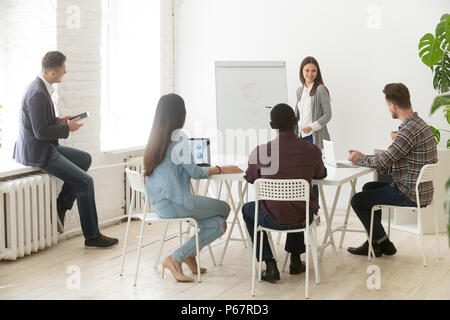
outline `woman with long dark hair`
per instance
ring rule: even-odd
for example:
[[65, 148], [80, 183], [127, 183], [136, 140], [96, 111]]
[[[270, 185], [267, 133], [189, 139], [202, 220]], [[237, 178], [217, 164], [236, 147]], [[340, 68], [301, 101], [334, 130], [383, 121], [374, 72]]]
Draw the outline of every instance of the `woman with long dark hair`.
[[[199, 250], [223, 235], [226, 230], [226, 222], [230, 209], [226, 202], [211, 198], [192, 195], [190, 189], [190, 179], [205, 179], [210, 175], [223, 173], [227, 174], [234, 173], [239, 173], [243, 171], [235, 166], [218, 166], [210, 168], [199, 167], [193, 163], [187, 138], [181, 131], [185, 123], [186, 111], [183, 99], [175, 94], [169, 94], [161, 97], [158, 103], [150, 135], [144, 156], [144, 171], [146, 188], [150, 203], [160, 217], [167, 218], [177, 218], [192, 217], [198, 221], [199, 231]], [[170, 255], [166, 257], [162, 263], [162, 276], [166, 267], [170, 270], [177, 281], [184, 282], [192, 282], [193, 278], [185, 276], [182, 269], [182, 263], [186, 263], [189, 268], [193, 273], [197, 273], [197, 263], [195, 258], [196, 250], [195, 235]], [[202, 274], [207, 269], [201, 268]]]
[[297, 90], [297, 100], [295, 108], [295, 112], [298, 122], [297, 135], [302, 138], [316, 145], [321, 149], [323, 148], [323, 140], [330, 140], [327, 124], [331, 119], [332, 114], [331, 110], [329, 90], [325, 87], [318, 62], [315, 58], [309, 56], [303, 60], [300, 67], [299, 74], [301, 85]]

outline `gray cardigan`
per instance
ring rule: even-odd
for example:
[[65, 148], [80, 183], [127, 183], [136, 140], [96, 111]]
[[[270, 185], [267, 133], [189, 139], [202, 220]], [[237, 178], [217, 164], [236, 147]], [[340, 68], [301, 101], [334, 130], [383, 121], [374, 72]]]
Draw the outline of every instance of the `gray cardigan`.
[[[328, 93], [326, 89], [323, 85], [319, 85], [316, 92], [312, 98], [312, 120], [313, 122], [317, 121], [323, 127], [318, 131], [313, 132], [313, 144], [319, 147], [322, 151], [323, 147], [322, 140], [330, 140], [330, 136], [326, 125], [331, 119], [332, 114], [331, 109], [330, 98]], [[303, 85], [298, 88], [297, 93], [297, 101], [294, 109], [297, 119], [299, 119], [298, 101], [300, 101], [304, 87]], [[301, 135], [297, 126], [296, 134], [300, 137]]]

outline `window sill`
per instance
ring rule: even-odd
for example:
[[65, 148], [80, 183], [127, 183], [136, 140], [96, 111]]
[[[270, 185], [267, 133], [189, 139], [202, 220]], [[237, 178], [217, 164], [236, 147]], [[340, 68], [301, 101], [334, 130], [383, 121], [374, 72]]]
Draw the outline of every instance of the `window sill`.
[[40, 170], [42, 169], [35, 167], [30, 167], [24, 166], [12, 160], [3, 161], [2, 159], [1, 163], [2, 163], [0, 170], [0, 180], [5, 180], [12, 177], [29, 173], [42, 171]]
[[125, 148], [117, 149], [107, 149], [109, 148], [101, 149], [102, 153], [115, 154], [113, 155], [127, 153], [137, 151], [144, 151], [146, 147], [146, 145], [140, 145], [142, 146], [137, 146]]

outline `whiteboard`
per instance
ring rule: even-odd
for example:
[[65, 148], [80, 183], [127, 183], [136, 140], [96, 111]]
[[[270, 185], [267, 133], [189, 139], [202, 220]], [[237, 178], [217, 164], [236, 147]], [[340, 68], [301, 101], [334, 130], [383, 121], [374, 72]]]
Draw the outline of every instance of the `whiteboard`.
[[215, 67], [216, 101], [218, 140], [217, 141], [219, 153], [227, 155], [228, 159], [241, 163], [246, 162], [250, 153], [257, 145], [264, 144], [276, 137], [276, 131], [270, 128], [270, 114], [271, 108], [280, 103], [287, 103], [287, 90], [286, 63], [282, 61], [216, 61]]
[[286, 65], [284, 61], [217, 61], [215, 65], [216, 91], [217, 123], [217, 128], [223, 132], [227, 129], [270, 129], [270, 108], [279, 103], [287, 103], [287, 90]]

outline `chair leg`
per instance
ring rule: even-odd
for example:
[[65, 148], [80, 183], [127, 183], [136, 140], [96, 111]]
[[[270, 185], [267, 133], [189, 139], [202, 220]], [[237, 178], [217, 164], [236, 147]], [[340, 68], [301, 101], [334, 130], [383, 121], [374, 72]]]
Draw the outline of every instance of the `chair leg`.
[[[128, 215], [128, 217], [126, 231], [125, 237], [123, 250], [122, 255], [122, 259], [120, 275], [121, 277], [123, 274], [124, 266], [126, 253], [127, 243], [128, 238], [129, 228], [131, 217], [131, 211]], [[131, 206], [130, 207], [131, 209]]]
[[388, 208], [388, 237], [390, 240], [390, 234], [391, 218], [391, 208]]
[[218, 265], [216, 264], [212, 249], [210, 245], [208, 245], [208, 251], [209, 253], [214, 266]]
[[[182, 236], [182, 221], [180, 221], [179, 224], [179, 246], [181, 247], [183, 243]], [[190, 226], [191, 225], [188, 225], [187, 230], [189, 230]], [[186, 238], [186, 242], [187, 240], [188, 235]], [[188, 231], [187, 234], [189, 234]]]
[[286, 252], [284, 261], [282, 269], [283, 272], [285, 272], [287, 264], [288, 258], [290, 255], [290, 253], [288, 252]]
[[196, 242], [196, 250], [197, 256], [196, 254], [197, 262], [197, 269], [198, 281], [200, 284], [201, 280], [200, 263], [200, 251], [199, 247], [198, 230], [198, 226], [196, 223], [194, 227], [195, 232]]
[[419, 207], [418, 214], [418, 220], [419, 224], [418, 224], [420, 240], [421, 247], [423, 258], [423, 262], [424, 268], [426, 265], [426, 260], [424, 246], [423, 239], [423, 235], [422, 220], [421, 211]]
[[[369, 241], [368, 259], [368, 261], [371, 261], [371, 255], [373, 252], [372, 238], [373, 234], [373, 226], [374, 214], [375, 210], [373, 209], [376, 207], [372, 207], [371, 214], [371, 216], [370, 229], [368, 243]], [[373, 256], [375, 257], [374, 253]]]
[[305, 282], [305, 298], [308, 299], [309, 299], [309, 259], [310, 247], [309, 234], [308, 230], [306, 230], [305, 239], [306, 254], [305, 252], [306, 259], [306, 263]]
[[136, 286], [137, 279], [139, 266], [140, 259], [142, 246], [143, 238], [143, 231], [145, 223], [146, 213], [146, 205], [144, 205], [144, 214], [141, 225], [140, 232], [140, 236], [139, 243], [137, 260], [136, 267], [135, 277], [134, 282], [134, 286]]
[[320, 282], [320, 278], [318, 266], [318, 260], [317, 247], [316, 234], [316, 230], [315, 225], [311, 230], [312, 235], [311, 233], [310, 239], [312, 247], [312, 255], [314, 267], [315, 272], [316, 284], [319, 284]]
[[441, 251], [439, 237], [439, 232], [438, 219], [436, 211], [436, 208], [433, 200], [433, 209], [435, 224], [435, 229], [436, 239], [438, 251], [438, 259], [441, 260]]
[[252, 276], [251, 295], [254, 296], [255, 296], [255, 290], [256, 272], [256, 247], [257, 231], [255, 227], [254, 234], [254, 244], [252, 247]]
[[263, 237], [263, 232], [265, 231], [260, 230], [260, 239], [259, 256], [259, 260], [258, 277], [258, 281], [263, 281], [261, 280], [262, 266], [262, 261]]
[[169, 224], [169, 222], [167, 222], [163, 233], [160, 242], [160, 244], [157, 256], [155, 260], [154, 267], [155, 272], [159, 263], [162, 250], [165, 239], [167, 232]]

